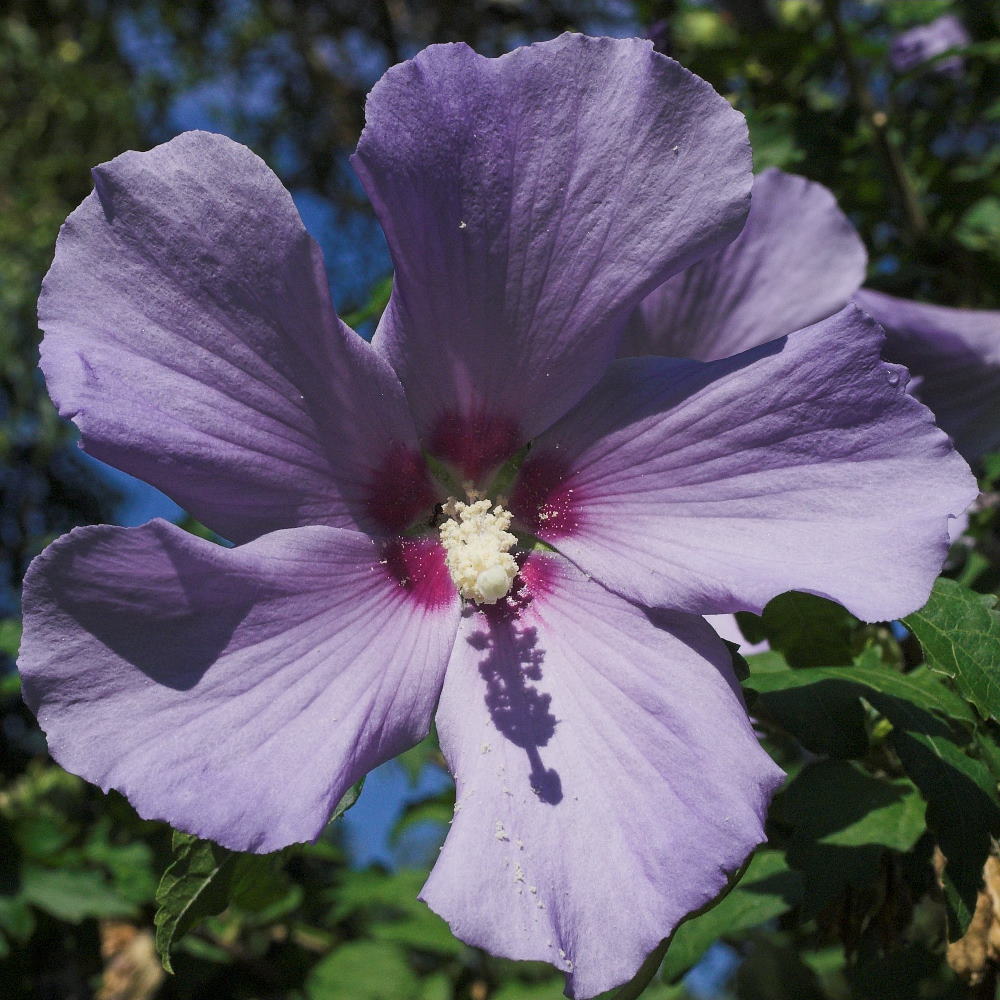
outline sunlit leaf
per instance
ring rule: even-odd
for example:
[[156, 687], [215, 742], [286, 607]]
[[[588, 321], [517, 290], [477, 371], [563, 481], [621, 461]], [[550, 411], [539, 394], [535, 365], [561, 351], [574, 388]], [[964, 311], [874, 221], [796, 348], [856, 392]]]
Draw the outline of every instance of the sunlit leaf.
[[995, 596], [978, 594], [944, 578], [937, 581], [930, 599], [923, 608], [904, 619], [919, 641], [929, 667], [954, 679], [959, 690], [979, 711], [984, 718], [1000, 719], [1000, 614]]

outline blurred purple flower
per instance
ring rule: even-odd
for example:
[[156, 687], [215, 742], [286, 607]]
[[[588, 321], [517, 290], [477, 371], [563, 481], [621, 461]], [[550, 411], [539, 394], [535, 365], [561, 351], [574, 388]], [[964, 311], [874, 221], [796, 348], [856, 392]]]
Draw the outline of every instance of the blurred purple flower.
[[1000, 447], [1000, 312], [957, 309], [906, 301], [860, 287], [865, 275], [867, 254], [859, 236], [826, 187], [772, 168], [755, 177], [751, 209], [742, 234], [722, 251], [667, 281], [643, 301], [630, 321], [621, 352], [626, 355], [658, 354], [704, 360], [720, 360], [830, 317], [853, 301], [888, 331], [883, 353], [887, 360], [908, 367], [913, 376], [908, 388], [933, 410], [940, 426], [953, 437], [957, 449], [970, 460]]
[[[442, 748], [458, 784], [455, 821], [422, 895], [462, 939], [504, 956], [549, 961], [567, 973], [569, 992], [586, 998], [623, 981], [686, 914], [710, 900], [763, 836], [762, 817], [781, 774], [754, 739], [725, 648], [699, 615], [760, 607], [791, 587], [831, 596], [865, 618], [890, 619], [923, 604], [945, 552], [947, 516], [963, 510], [975, 491], [967, 470], [894, 367], [879, 360], [881, 330], [853, 306], [788, 339], [716, 363], [615, 357], [624, 321], [653, 288], [733, 240], [745, 218], [752, 178], [744, 120], [707, 85], [642, 42], [568, 36], [486, 60], [462, 45], [435, 46], [389, 71], [371, 93], [355, 164], [385, 231], [397, 272], [392, 298], [370, 346], [334, 315], [320, 255], [277, 179], [253, 153], [219, 136], [191, 132], [147, 153], [127, 153], [95, 170], [95, 192], [66, 220], [41, 300], [42, 364], [52, 395], [91, 453], [158, 486], [237, 547], [218, 547], [159, 520], [133, 530], [100, 525], [70, 532], [34, 561], [24, 587], [23, 689], [60, 763], [96, 783], [123, 791], [139, 811], [233, 848], [266, 851], [318, 836], [335, 804], [358, 777], [424, 736], [435, 712]], [[505, 496], [491, 486], [495, 472], [532, 444]], [[777, 334], [787, 316], [770, 301], [759, 319]]]
[[[907, 72], [943, 53], [967, 46], [971, 40], [969, 34], [958, 18], [951, 14], [946, 14], [926, 24], [916, 26], [901, 33], [892, 39], [889, 52], [892, 65], [897, 72]], [[956, 53], [945, 59], [938, 60], [929, 68], [933, 72], [953, 77], [960, 77], [964, 71], [964, 63], [960, 55]]]

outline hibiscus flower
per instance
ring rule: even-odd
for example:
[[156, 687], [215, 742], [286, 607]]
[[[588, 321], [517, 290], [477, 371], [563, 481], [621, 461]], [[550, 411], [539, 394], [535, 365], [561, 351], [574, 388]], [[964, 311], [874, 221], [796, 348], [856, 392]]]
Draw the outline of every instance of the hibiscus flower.
[[745, 220], [752, 177], [744, 120], [708, 86], [642, 41], [566, 36], [489, 60], [460, 45], [435, 46], [389, 71], [371, 93], [355, 164], [385, 231], [395, 266], [395, 289], [371, 345], [335, 317], [320, 254], [278, 180], [252, 152], [220, 136], [190, 132], [146, 153], [127, 153], [95, 170], [95, 191], [65, 222], [41, 299], [42, 366], [59, 411], [77, 424], [88, 452], [160, 487], [236, 547], [221, 547], [159, 520], [138, 528], [84, 527], [55, 542], [32, 564], [24, 590], [23, 690], [62, 766], [127, 796], [140, 813], [240, 850], [268, 851], [319, 836], [335, 803], [365, 772], [420, 740], [434, 720], [457, 787], [456, 818], [422, 895], [463, 940], [507, 957], [546, 960], [566, 972], [570, 994], [586, 998], [624, 981], [684, 916], [712, 899], [763, 837], [763, 816], [781, 774], [754, 738], [726, 648], [700, 615], [754, 609], [791, 587], [828, 595], [867, 619], [895, 618], [923, 604], [947, 548], [946, 523], [976, 492], [968, 470], [924, 407], [905, 391], [905, 372], [880, 360], [881, 329], [853, 306], [794, 336], [716, 363], [650, 358], [615, 360], [626, 318], [665, 279], [729, 244]]

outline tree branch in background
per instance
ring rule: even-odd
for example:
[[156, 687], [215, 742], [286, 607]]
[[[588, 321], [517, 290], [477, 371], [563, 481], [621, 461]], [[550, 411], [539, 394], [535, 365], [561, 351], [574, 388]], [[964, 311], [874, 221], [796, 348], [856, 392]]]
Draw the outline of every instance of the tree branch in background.
[[877, 108], [860, 69], [853, 56], [841, 15], [839, 0], [823, 0], [824, 8], [832, 28], [839, 56], [844, 66], [853, 99], [866, 123], [871, 127], [875, 146], [885, 165], [898, 200], [911, 239], [918, 240], [927, 232], [927, 220], [919, 201], [916, 189], [899, 149], [890, 136], [888, 128], [888, 118], [885, 112]]

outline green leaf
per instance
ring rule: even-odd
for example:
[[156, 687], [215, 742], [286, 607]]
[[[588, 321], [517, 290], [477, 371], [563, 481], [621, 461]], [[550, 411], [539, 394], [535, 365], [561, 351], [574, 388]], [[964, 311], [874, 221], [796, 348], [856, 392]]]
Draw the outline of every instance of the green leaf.
[[948, 862], [944, 875], [945, 896], [949, 912], [949, 934], [960, 937], [971, 919], [991, 836], [1000, 835], [1000, 813], [994, 780], [985, 764], [969, 756], [963, 748], [965, 742], [946, 720], [962, 723], [966, 732], [977, 719], [967, 703], [928, 670], [920, 669], [904, 675], [887, 668], [859, 666], [843, 668], [820, 668], [752, 673], [745, 686], [758, 692], [758, 704], [766, 701], [768, 693], [798, 688], [813, 690], [821, 683], [833, 683], [862, 697], [891, 722], [893, 728], [887, 739], [927, 804], [927, 822]]
[[[256, 915], [259, 920], [283, 914], [298, 905], [300, 897], [278, 867], [282, 852], [265, 855], [246, 854], [231, 851], [214, 843], [175, 831], [173, 839], [174, 859], [163, 875], [155, 895], [157, 910], [154, 918], [157, 951], [167, 972], [173, 972], [170, 955], [174, 943], [206, 917], [220, 913], [231, 904]], [[331, 822], [339, 818], [357, 801], [364, 783], [363, 778], [348, 790], [333, 811]]]
[[413, 949], [447, 957], [458, 957], [466, 951], [466, 946], [456, 939], [449, 929], [448, 925], [417, 900], [422, 912], [414, 913], [400, 919], [380, 922], [373, 925], [371, 933], [378, 940], [389, 942]]
[[416, 1000], [420, 992], [419, 981], [409, 966], [401, 949], [387, 942], [353, 941], [342, 945], [323, 959], [311, 971], [306, 982], [306, 996], [311, 1000]]
[[787, 854], [789, 864], [803, 875], [802, 920], [811, 919], [841, 896], [847, 887], [862, 888], [875, 880], [880, 871], [883, 852], [887, 847], [903, 853], [913, 847], [925, 831], [925, 805], [913, 784], [905, 779], [890, 781], [872, 777], [859, 767], [844, 761], [829, 760], [806, 765], [785, 788], [776, 801], [771, 816], [792, 829]]
[[946, 903], [949, 913], [949, 935], [954, 939], [964, 934], [974, 912], [978, 891], [982, 882], [982, 868], [991, 845], [991, 837], [1000, 836], [1000, 806], [997, 801], [996, 784], [986, 765], [966, 754], [949, 727], [938, 718], [903, 700], [879, 697], [872, 702], [894, 725], [889, 739], [904, 768], [927, 802], [927, 822], [947, 860], [943, 876]]
[[977, 594], [948, 579], [939, 579], [927, 604], [920, 610], [907, 617], [905, 622], [919, 640], [929, 667], [954, 679], [961, 694], [973, 704], [984, 718], [1000, 720], [1000, 617], [995, 596]]
[[[453, 989], [449, 977], [444, 973], [436, 973], [421, 979], [419, 996], [420, 1000], [453, 1000]], [[496, 993], [492, 999], [496, 1000]]]
[[466, 948], [451, 933], [446, 923], [417, 898], [426, 878], [425, 870], [403, 869], [389, 873], [370, 869], [362, 871], [348, 871], [343, 873], [336, 888], [331, 894], [334, 904], [332, 915], [334, 920], [366, 918], [370, 921], [372, 935], [383, 941], [396, 943], [415, 949], [451, 957], [461, 955]]
[[12, 895], [0, 894], [0, 930], [6, 936], [20, 941], [27, 940], [33, 932], [35, 924], [33, 915], [27, 900], [23, 894]]
[[1000, 199], [993, 196], [986, 196], [969, 207], [960, 220], [954, 232], [954, 238], [968, 249], [990, 253], [994, 256], [1000, 256]]
[[341, 818], [357, 801], [360, 796], [364, 786], [365, 778], [363, 777], [347, 790], [334, 809], [329, 821], [331, 823]]
[[259, 881], [267, 877], [277, 855], [253, 855], [230, 851], [210, 841], [205, 841], [188, 834], [175, 832], [173, 840], [174, 860], [164, 873], [154, 896], [158, 907], [154, 918], [157, 950], [166, 971], [173, 972], [169, 953], [174, 943], [204, 918], [221, 912], [243, 892], [251, 892]]
[[153, 900], [156, 887], [156, 881], [153, 869], [153, 852], [147, 844], [136, 841], [116, 844], [112, 839], [112, 825], [110, 817], [105, 816], [100, 818], [91, 830], [83, 851], [88, 862], [99, 865], [108, 872], [116, 891], [124, 898], [136, 904], [145, 904]]
[[794, 827], [793, 839], [843, 847], [878, 845], [902, 852], [910, 851], [925, 829], [924, 804], [912, 782], [904, 779], [889, 780], [873, 777], [854, 764], [832, 760], [812, 763], [803, 768], [781, 792], [780, 815]]
[[772, 649], [781, 653], [792, 667], [846, 664], [852, 663], [853, 637], [858, 621], [841, 606], [831, 601], [809, 594], [793, 592], [778, 596], [768, 603], [760, 617], [745, 613], [737, 614], [740, 629], [750, 642], [768, 641]]
[[21, 635], [21, 624], [17, 619], [11, 618], [0, 619], [0, 656], [9, 656], [12, 660], [16, 657], [20, 643]]
[[963, 723], [974, 724], [976, 719], [966, 702], [927, 671], [918, 670], [903, 674], [886, 667], [819, 667], [796, 670], [767, 670], [759, 673], [754, 670], [755, 657], [750, 657], [751, 675], [743, 684], [761, 697], [777, 692], [789, 691], [829, 683], [851, 691], [855, 697], [864, 697], [870, 701], [872, 695], [882, 694], [912, 702], [922, 708]]
[[373, 868], [359, 871], [348, 870], [342, 873], [331, 895], [334, 904], [332, 918], [339, 921], [379, 908], [390, 909], [404, 913], [416, 906], [425, 907], [416, 898], [426, 878], [426, 872], [409, 869], [388, 873]]
[[[762, 721], [775, 724], [796, 738], [807, 749], [816, 754], [840, 758], [858, 758], [866, 754], [869, 746], [865, 712], [855, 688], [841, 684], [837, 679], [824, 680], [812, 678], [812, 669], [793, 671], [785, 667], [783, 671], [772, 670], [775, 653], [766, 653], [759, 656], [769, 658], [765, 665], [767, 670], [776, 674], [779, 681], [768, 691], [766, 682], [757, 686], [758, 655], [750, 657], [751, 677], [745, 682], [759, 693], [750, 702], [752, 713]], [[791, 679], [808, 674], [811, 683], [796, 683]]]
[[787, 911], [798, 903], [801, 893], [801, 876], [790, 868], [783, 854], [779, 851], [761, 850], [753, 857], [742, 880], [716, 905], [705, 912], [682, 923], [673, 936], [662, 967], [662, 977], [671, 982], [685, 974], [701, 957], [713, 942], [724, 936], [730, 936], [763, 924]]
[[133, 916], [135, 912], [135, 906], [110, 887], [101, 873], [94, 871], [82, 871], [51, 869], [29, 864], [23, 868], [21, 876], [21, 891], [26, 901], [59, 919], [73, 923], [89, 918], [107, 918]]

